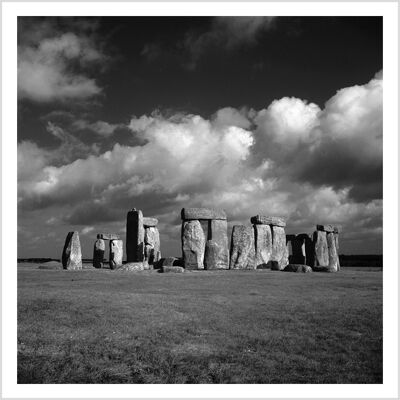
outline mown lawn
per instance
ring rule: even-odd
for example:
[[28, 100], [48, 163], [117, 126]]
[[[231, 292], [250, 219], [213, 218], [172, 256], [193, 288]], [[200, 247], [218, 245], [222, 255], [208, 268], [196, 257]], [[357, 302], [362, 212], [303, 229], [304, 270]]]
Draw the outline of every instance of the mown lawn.
[[162, 274], [152, 271], [133, 273], [105, 270], [51, 271], [25, 267], [18, 268], [18, 383], [382, 383], [382, 271], [342, 269], [338, 274], [315, 273], [301, 274], [264, 270], [254, 271], [197, 271], [180, 274]]

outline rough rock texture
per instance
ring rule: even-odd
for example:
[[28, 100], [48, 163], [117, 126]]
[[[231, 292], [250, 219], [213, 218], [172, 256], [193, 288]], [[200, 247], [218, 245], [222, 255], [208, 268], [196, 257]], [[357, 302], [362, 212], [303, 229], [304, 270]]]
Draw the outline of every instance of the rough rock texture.
[[67, 235], [62, 255], [62, 264], [64, 269], [71, 270], [82, 270], [82, 256], [79, 235], [77, 231], [73, 232], [69, 232]]
[[277, 226], [285, 227], [286, 225], [285, 219], [280, 217], [268, 216], [257, 215], [252, 217], [251, 216], [250, 222], [253, 224], [274, 225]]
[[315, 266], [312, 268], [314, 272], [326, 272], [330, 273], [333, 272], [337, 272], [336, 270], [331, 268], [328, 266]]
[[254, 226], [255, 246], [255, 250], [256, 268], [261, 269], [270, 268], [269, 262], [272, 254], [272, 236], [271, 227], [268, 225], [255, 224]]
[[134, 209], [128, 212], [127, 216], [126, 235], [126, 244], [127, 262], [140, 262], [144, 260], [144, 235], [143, 218], [142, 211]]
[[334, 226], [330, 225], [331, 224], [328, 224], [324, 225], [316, 225], [316, 227], [317, 231], [334, 232]]
[[220, 219], [225, 220], [227, 219], [225, 211], [221, 209], [198, 208], [183, 208], [181, 211], [181, 220], [197, 220], [206, 219], [204, 220], [211, 219]]
[[97, 235], [97, 239], [110, 240], [119, 240], [120, 238], [120, 236], [116, 234], [112, 233], [100, 233], [98, 234]]
[[215, 263], [214, 268], [219, 269], [229, 269], [229, 250], [228, 245], [227, 224], [227, 220], [211, 220], [209, 225], [210, 231], [209, 240], [212, 240], [217, 246], [212, 245], [214, 249], [214, 251], [219, 250], [215, 255]]
[[178, 258], [174, 257], [167, 257], [162, 260], [162, 266], [174, 266], [174, 263], [178, 262], [179, 260]]
[[205, 237], [205, 239], [206, 241], [211, 239], [211, 221], [213, 220], [199, 220], [200, 223], [202, 227]]
[[205, 241], [206, 241], [204, 233], [200, 223], [198, 220], [192, 220], [190, 221], [184, 221], [182, 227], [182, 250], [184, 266], [187, 269], [204, 269], [204, 263]]
[[335, 226], [336, 231], [334, 232], [335, 244], [338, 257], [337, 260], [338, 271], [340, 270], [340, 266], [339, 251], [339, 232], [337, 228]]
[[221, 248], [219, 244], [213, 240], [208, 240], [206, 243], [205, 250], [204, 265], [206, 270], [223, 269], [228, 269], [229, 267], [228, 261], [228, 257], [221, 257], [221, 254], [225, 254], [225, 249]]
[[110, 269], [114, 269], [118, 266], [122, 265], [123, 253], [123, 241], [121, 240], [111, 240], [110, 243], [110, 255], [109, 253], [110, 258], [109, 259]]
[[311, 272], [313, 271], [311, 267], [307, 265], [299, 264], [288, 264], [284, 269], [284, 271], [289, 272], [306, 273]]
[[335, 238], [335, 234], [333, 233], [327, 233], [327, 242], [328, 248], [329, 264], [329, 268], [333, 270], [338, 271], [339, 269], [338, 255], [336, 247]]
[[62, 270], [63, 268], [63, 266], [61, 262], [55, 261], [48, 261], [38, 266], [38, 269], [53, 270]]
[[164, 273], [172, 272], [173, 273], [181, 273], [185, 272], [185, 269], [183, 267], [177, 266], [163, 266], [161, 270]]
[[156, 227], [158, 223], [158, 219], [157, 218], [147, 217], [143, 217], [143, 223], [144, 227]]
[[145, 268], [145, 263], [139, 262], [130, 262], [116, 267], [116, 271], [126, 271], [130, 272], [143, 271]]
[[274, 225], [272, 228], [272, 237], [273, 241], [272, 248], [272, 252], [270, 261], [271, 269], [276, 270], [283, 270], [288, 263], [289, 263], [288, 258], [288, 249], [286, 245], [286, 236], [285, 232], [284, 227]]
[[328, 267], [329, 263], [329, 257], [327, 239], [327, 235], [325, 231], [318, 230], [313, 233], [314, 258], [314, 263], [313, 267], [317, 267], [320, 266], [324, 267]]
[[155, 227], [146, 227], [144, 237], [145, 248], [144, 255], [145, 260], [147, 260], [149, 264], [153, 265], [161, 258], [160, 247], [160, 238], [158, 229]]
[[255, 253], [254, 232], [253, 227], [250, 226], [238, 225], [233, 226], [231, 244], [230, 269], [256, 269], [255, 257]]
[[105, 250], [105, 241], [102, 239], [97, 239], [94, 244], [93, 257], [93, 266], [96, 268], [102, 268], [103, 266], [103, 262]]

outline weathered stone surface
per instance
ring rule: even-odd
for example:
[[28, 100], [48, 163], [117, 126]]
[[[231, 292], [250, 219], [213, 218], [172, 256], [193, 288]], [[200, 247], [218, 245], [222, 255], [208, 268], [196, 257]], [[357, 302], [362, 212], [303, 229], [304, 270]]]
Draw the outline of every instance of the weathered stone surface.
[[144, 237], [143, 216], [142, 211], [135, 208], [128, 212], [127, 216], [126, 235], [126, 242], [127, 262], [139, 262], [144, 260]]
[[171, 273], [169, 272], [176, 273], [181, 273], [185, 272], [185, 269], [183, 267], [177, 266], [163, 266], [161, 270], [164, 273]]
[[269, 262], [272, 254], [272, 236], [271, 227], [268, 225], [254, 224], [255, 246], [255, 250], [256, 268], [261, 269], [270, 268]]
[[71, 270], [82, 270], [82, 256], [80, 242], [79, 238], [79, 234], [76, 230], [75, 232], [69, 232], [66, 238], [64, 247], [62, 255], [62, 264], [64, 269]]
[[182, 250], [184, 266], [187, 269], [204, 269], [204, 263], [205, 241], [206, 241], [204, 233], [200, 223], [198, 220], [192, 220], [190, 221], [184, 221], [182, 229]]
[[179, 259], [175, 257], [167, 257], [162, 260], [162, 266], [174, 266], [174, 263], [178, 261], [179, 261]]
[[38, 269], [53, 270], [62, 270], [63, 268], [63, 266], [61, 262], [55, 261], [48, 261], [38, 266]]
[[272, 228], [272, 241], [273, 239], [272, 248], [272, 252], [270, 260], [271, 269], [276, 270], [283, 270], [285, 266], [289, 264], [288, 257], [288, 249], [286, 245], [286, 236], [284, 227], [273, 225]]
[[337, 272], [336, 270], [331, 268], [328, 266], [314, 266], [312, 268], [314, 272], [326, 272], [330, 273], [333, 272]]
[[181, 220], [187, 220], [216, 219], [220, 219], [225, 220], [227, 219], [225, 211], [221, 209], [199, 208], [183, 208], [181, 211]]
[[271, 225], [285, 227], [286, 225], [285, 219], [281, 217], [269, 216], [257, 215], [252, 217], [251, 217], [250, 221], [252, 224], [256, 224]]
[[307, 265], [299, 264], [288, 264], [284, 269], [283, 271], [288, 272], [306, 273], [311, 272], [313, 271], [311, 267]]
[[338, 272], [340, 269], [340, 265], [339, 248], [339, 232], [337, 228], [335, 226], [336, 230], [334, 233], [335, 242], [337, 254], [338, 258], [337, 259]]
[[145, 265], [143, 265], [147, 263], [139, 262], [131, 262], [115, 267], [116, 271], [124, 271], [133, 272], [142, 271], [145, 269]]
[[329, 224], [325, 224], [327, 225], [316, 225], [316, 227], [317, 231], [332, 232], [334, 232], [334, 226]]
[[97, 234], [97, 239], [110, 240], [117, 240], [121, 239], [119, 235], [112, 233], [101, 233]]
[[218, 246], [214, 246], [214, 251], [219, 250], [215, 255], [215, 264], [213, 268], [218, 269], [229, 269], [229, 250], [228, 245], [227, 224], [227, 220], [211, 220], [209, 225], [210, 229], [209, 240], [211, 240]]
[[144, 259], [147, 260], [150, 265], [152, 265], [158, 261], [161, 257], [160, 248], [160, 238], [158, 229], [155, 227], [146, 227], [144, 236], [145, 250]]
[[237, 225], [233, 226], [231, 244], [230, 269], [256, 269], [255, 254], [254, 230], [252, 226]]
[[218, 243], [213, 240], [208, 240], [206, 243], [205, 250], [204, 265], [206, 270], [223, 269], [229, 269], [228, 258], [226, 257], [221, 258], [221, 254], [225, 253], [225, 250], [221, 248]]
[[122, 265], [123, 253], [123, 241], [121, 240], [111, 240], [110, 243], [109, 259], [110, 269], [114, 269], [118, 266]]
[[328, 257], [329, 255], [329, 268], [334, 270], [337, 271], [339, 270], [338, 264], [338, 255], [336, 247], [335, 238], [335, 234], [333, 233], [327, 233]]
[[203, 220], [199, 220], [200, 223], [202, 227], [204, 233], [205, 239], [206, 241], [211, 239], [211, 221], [213, 220], [207, 220], [201, 219]]
[[317, 267], [320, 266], [324, 267], [328, 267], [329, 263], [329, 257], [327, 239], [327, 235], [325, 231], [318, 230], [313, 233], [314, 258], [314, 263], [313, 267]]
[[105, 241], [102, 239], [97, 239], [94, 244], [93, 257], [93, 266], [96, 268], [102, 268], [103, 266], [103, 262], [105, 250]]
[[157, 218], [147, 217], [143, 217], [143, 223], [144, 227], [156, 227], [158, 223], [158, 219]]
[[339, 234], [339, 232], [341, 229], [341, 227], [337, 226], [335, 226], [333, 227], [334, 233]]

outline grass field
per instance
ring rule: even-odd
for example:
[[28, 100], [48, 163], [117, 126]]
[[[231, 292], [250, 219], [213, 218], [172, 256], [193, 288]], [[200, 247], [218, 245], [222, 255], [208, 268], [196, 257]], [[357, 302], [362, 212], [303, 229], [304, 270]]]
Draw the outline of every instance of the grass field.
[[345, 268], [337, 274], [316, 273], [300, 274], [265, 270], [251, 271], [195, 271], [182, 274], [162, 274], [152, 270], [135, 273], [106, 270], [60, 271], [40, 270], [22, 263], [18, 270], [18, 383], [382, 383], [382, 271]]

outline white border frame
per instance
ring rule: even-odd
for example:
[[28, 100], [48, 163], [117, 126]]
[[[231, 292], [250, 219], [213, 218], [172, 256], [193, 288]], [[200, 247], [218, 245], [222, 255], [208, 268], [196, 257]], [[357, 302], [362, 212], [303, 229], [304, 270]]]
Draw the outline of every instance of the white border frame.
[[[398, 139], [398, 4], [394, 2], [340, 2], [336, 3], [296, 2], [269, 3], [251, 2], [224, 2], [202, 3], [162, 2], [136, 3], [116, 2], [78, 3], [23, 2], [17, 3], [2, 3], [2, 81], [3, 85], [2, 96], [2, 179], [3, 191], [2, 218], [2, 238], [7, 238], [7, 253], [2, 253], [2, 322], [3, 329], [2, 346], [2, 375], [3, 397], [47, 398], [68, 397], [102, 398], [125, 397], [150, 398], [158, 397], [169, 398], [193, 398], [220, 397], [239, 398], [294, 397], [303, 398], [340, 397], [377, 398], [398, 396], [398, 253], [393, 250], [399, 248], [397, 225], [392, 222], [398, 220], [398, 163], [397, 159]], [[383, 349], [384, 369], [383, 384], [303, 385], [292, 384], [282, 385], [148, 385], [77, 385], [73, 384], [51, 385], [37, 385], [17, 384], [17, 328], [16, 324], [17, 296], [17, 269], [9, 260], [17, 260], [17, 176], [16, 172], [17, 142], [17, 16], [31, 16], [35, 15], [48, 16], [147, 16], [179, 16], [190, 15], [197, 16], [216, 15], [233, 16], [237, 15], [306, 16], [384, 16], [383, 38], [384, 72], [384, 100], [384, 211], [383, 218], [384, 238], [383, 251], [386, 264], [383, 275], [384, 289], [384, 345]]]

